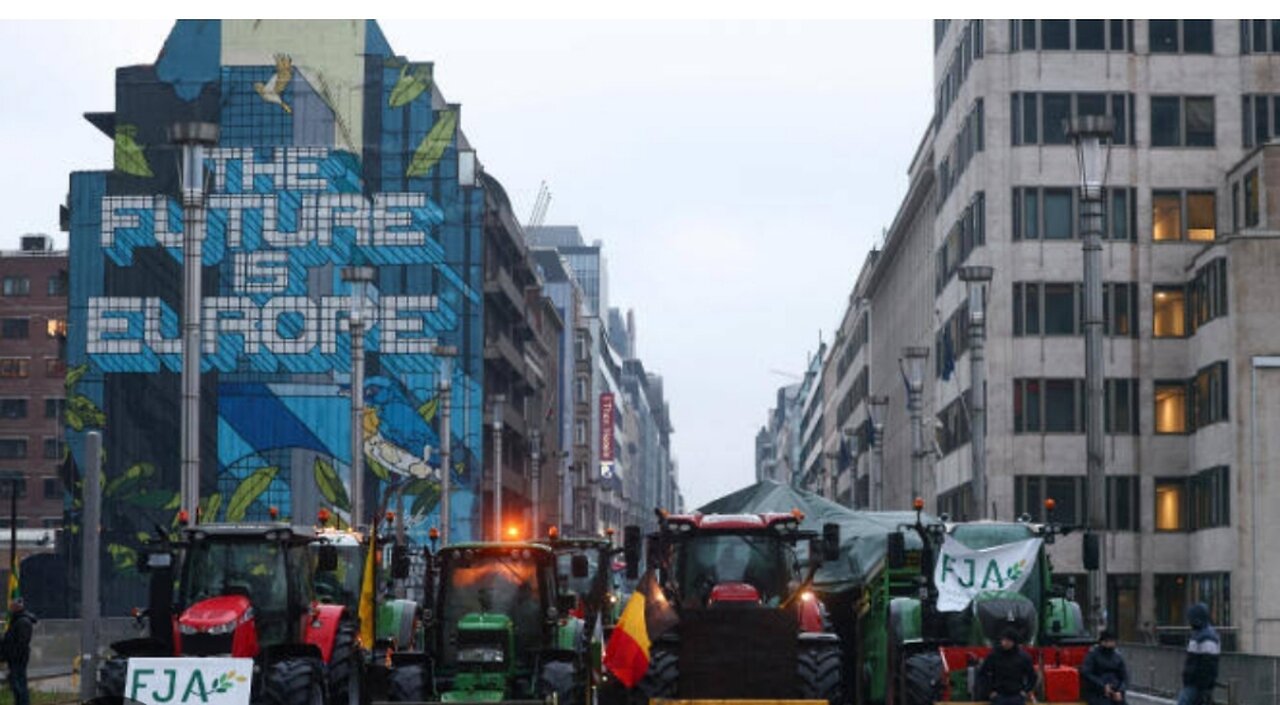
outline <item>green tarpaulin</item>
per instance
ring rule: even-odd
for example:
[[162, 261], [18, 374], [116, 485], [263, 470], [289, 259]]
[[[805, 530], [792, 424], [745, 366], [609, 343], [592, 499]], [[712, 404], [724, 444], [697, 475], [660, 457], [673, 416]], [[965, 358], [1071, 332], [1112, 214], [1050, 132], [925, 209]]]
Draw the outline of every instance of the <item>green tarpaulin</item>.
[[[815, 576], [815, 588], [824, 592], [840, 592], [859, 587], [877, 570], [884, 560], [888, 534], [898, 530], [900, 525], [916, 523], [916, 513], [908, 511], [856, 511], [827, 500], [813, 493], [771, 481], [762, 481], [713, 501], [699, 508], [701, 513], [736, 514], [752, 514], [768, 512], [789, 512], [796, 508], [805, 514], [802, 528], [820, 532], [824, 523], [833, 522], [840, 526], [841, 556], [839, 560], [824, 564]], [[907, 531], [906, 538], [907, 547], [920, 547], [920, 542], [914, 532]], [[797, 548], [802, 560], [807, 560], [808, 547], [804, 545]], [[926, 513], [922, 518], [926, 524], [936, 521]]]

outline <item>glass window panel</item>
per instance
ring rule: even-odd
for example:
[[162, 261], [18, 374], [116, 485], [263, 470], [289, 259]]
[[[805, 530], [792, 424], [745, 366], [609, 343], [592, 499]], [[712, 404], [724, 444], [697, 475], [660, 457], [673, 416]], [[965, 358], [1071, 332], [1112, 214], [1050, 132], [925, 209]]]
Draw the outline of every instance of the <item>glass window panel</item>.
[[1185, 481], [1181, 479], [1174, 480], [1157, 480], [1155, 486], [1155, 527], [1157, 531], [1181, 531], [1186, 528]]
[[1267, 52], [1267, 20], [1252, 20], [1252, 47], [1255, 52]]
[[1215, 127], [1214, 104], [1212, 97], [1189, 97], [1185, 99], [1186, 121], [1186, 146], [1213, 146], [1215, 142]]
[[1111, 95], [1112, 109], [1112, 115], [1114, 119], [1114, 124], [1113, 141], [1117, 144], [1129, 144], [1129, 133], [1127, 115], [1127, 100], [1128, 96], [1124, 94]]
[[1071, 239], [1073, 235], [1072, 220], [1072, 191], [1068, 189], [1044, 189], [1044, 207], [1045, 239]]
[[1253, 169], [1246, 174], [1244, 180], [1244, 203], [1245, 227], [1254, 227], [1259, 224], [1260, 214], [1258, 174], [1258, 169]]
[[1040, 380], [1025, 380], [1025, 405], [1026, 430], [1035, 432], [1042, 430], [1041, 417], [1042, 393]]
[[1125, 20], [1109, 20], [1110, 44], [1110, 49], [1114, 51], [1124, 51], [1127, 47], [1125, 40]]
[[1180, 142], [1181, 113], [1180, 102], [1178, 97], [1151, 97], [1151, 134], [1152, 146], [1178, 146]]
[[1267, 134], [1270, 136], [1275, 135], [1280, 135], [1280, 96], [1271, 96], [1258, 98], [1271, 104], [1270, 114], [1272, 122], [1269, 130]]
[[1102, 93], [1081, 93], [1076, 96], [1077, 104], [1077, 115], [1093, 115], [1102, 116], [1106, 115], [1107, 96]]
[[1150, 52], [1155, 53], [1169, 53], [1178, 51], [1178, 20], [1148, 20]]
[[1159, 626], [1186, 626], [1186, 610], [1187, 604], [1186, 597], [1187, 589], [1185, 576], [1180, 574], [1156, 574], [1155, 579], [1155, 595], [1156, 621]]
[[[1253, 140], [1249, 146], [1265, 143], [1268, 138], [1268, 130], [1270, 123], [1268, 116], [1269, 100], [1264, 96], [1247, 96], [1246, 107], [1250, 102], [1252, 106], [1252, 134]], [[1247, 124], [1244, 128], [1248, 136], [1251, 127]]]
[[1076, 432], [1076, 381], [1069, 379], [1050, 379], [1045, 381], [1045, 432]]
[[1045, 335], [1072, 335], [1076, 333], [1075, 318], [1076, 305], [1074, 299], [1075, 286], [1070, 283], [1045, 283], [1044, 287]]
[[1183, 40], [1183, 52], [1188, 53], [1212, 53], [1213, 47], [1212, 20], [1182, 20]]
[[1182, 235], [1181, 216], [1181, 200], [1178, 193], [1162, 192], [1153, 192], [1152, 203], [1153, 220], [1152, 225], [1153, 241], [1173, 241], [1180, 240]]
[[1080, 500], [1079, 491], [1083, 478], [1058, 476], [1045, 477], [1046, 493], [1045, 499], [1053, 498], [1056, 502], [1055, 513], [1055, 519], [1067, 523], [1076, 523], [1084, 518], [1083, 504]]
[[1036, 20], [1021, 20], [1021, 44], [1024, 49], [1035, 49], [1037, 45], [1036, 38]]
[[1270, 20], [1270, 50], [1273, 52], [1280, 52], [1280, 20]]
[[1070, 20], [1041, 20], [1041, 48], [1045, 50], [1070, 50]]
[[1231, 189], [1231, 198], [1232, 228], [1233, 232], [1238, 232], [1240, 228], [1239, 210], [1240, 192], [1240, 185], [1238, 181], [1232, 184]]
[[1187, 202], [1188, 238], [1195, 241], [1211, 241], [1215, 239], [1216, 231], [1216, 198], [1214, 193], [1187, 193]]
[[1185, 293], [1182, 287], [1162, 287], [1156, 286], [1153, 291], [1153, 337], [1185, 337]]
[[1033, 144], [1038, 143], [1038, 116], [1037, 112], [1038, 94], [1034, 93], [1024, 93], [1022, 97], [1022, 144]]
[[1025, 285], [1025, 294], [1026, 302], [1025, 309], [1026, 313], [1025, 328], [1025, 332], [1029, 335], [1039, 335], [1041, 327], [1040, 324], [1040, 300], [1039, 291], [1040, 285], [1037, 283], [1029, 283]]
[[1022, 226], [1021, 231], [1023, 239], [1039, 239], [1039, 210], [1038, 193], [1036, 189], [1024, 189], [1020, 191], [1021, 199]]
[[1071, 106], [1071, 94], [1067, 93], [1042, 93], [1043, 109], [1042, 131], [1044, 144], [1065, 144], [1069, 142], [1065, 131], [1064, 122], [1070, 116]]
[[1117, 240], [1130, 240], [1129, 224], [1128, 191], [1124, 189], [1113, 189], [1110, 195], [1110, 239]]
[[1178, 434], [1185, 433], [1187, 429], [1186, 400], [1186, 386], [1183, 382], [1169, 383], [1162, 383], [1156, 382], [1154, 400], [1155, 406], [1155, 433], [1165, 433]]
[[1105, 20], [1075, 20], [1076, 50], [1105, 50], [1105, 43], [1106, 35]]

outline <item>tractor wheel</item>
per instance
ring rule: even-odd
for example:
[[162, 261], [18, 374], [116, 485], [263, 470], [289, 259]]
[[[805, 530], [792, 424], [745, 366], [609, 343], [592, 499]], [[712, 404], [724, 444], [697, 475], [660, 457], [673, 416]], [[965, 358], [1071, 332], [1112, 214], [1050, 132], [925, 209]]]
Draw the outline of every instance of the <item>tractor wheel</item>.
[[326, 705], [323, 666], [315, 659], [297, 658], [279, 661], [271, 665], [265, 679], [265, 705]]
[[419, 664], [404, 664], [391, 669], [388, 681], [388, 699], [393, 702], [422, 702], [426, 700], [426, 673], [424, 667]]
[[637, 686], [646, 699], [659, 698], [674, 698], [677, 694], [679, 677], [678, 658], [678, 651], [668, 648], [655, 646], [651, 647], [649, 668]]
[[809, 700], [822, 700], [834, 705], [843, 705], [845, 698], [845, 692], [842, 674], [842, 652], [838, 643], [823, 643], [814, 645], [801, 644], [797, 650], [797, 673], [801, 698]]
[[584, 705], [584, 685], [579, 677], [580, 672], [573, 662], [565, 661], [548, 661], [542, 665], [538, 676], [537, 687], [537, 695], [543, 699], [555, 693], [559, 705]]
[[100, 664], [97, 673], [97, 681], [96, 688], [98, 696], [123, 697], [126, 685], [126, 678], [128, 661], [126, 657], [114, 656], [108, 658]]
[[903, 664], [905, 680], [902, 702], [906, 705], [931, 705], [941, 698], [943, 691], [943, 666], [941, 656], [936, 652], [925, 652], [908, 656]]
[[327, 680], [330, 702], [336, 705], [360, 705], [362, 694], [361, 690], [362, 676], [360, 671], [361, 658], [356, 646], [356, 626], [354, 622], [345, 621], [340, 624], [336, 634], [327, 671]]

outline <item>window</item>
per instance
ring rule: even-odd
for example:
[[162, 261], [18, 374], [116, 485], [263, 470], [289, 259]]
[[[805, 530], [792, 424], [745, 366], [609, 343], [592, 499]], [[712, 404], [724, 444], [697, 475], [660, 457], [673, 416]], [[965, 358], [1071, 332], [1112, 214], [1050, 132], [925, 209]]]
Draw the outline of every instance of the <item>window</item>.
[[55, 438], [45, 438], [43, 441], [43, 458], [57, 460], [62, 458], [65, 444]]
[[1194, 392], [1194, 421], [1197, 429], [1229, 419], [1227, 376], [1227, 363], [1223, 361], [1214, 363], [1199, 370], [1191, 385]]
[[1135, 476], [1114, 476], [1106, 478], [1107, 486], [1107, 529], [1114, 531], [1139, 531], [1139, 494], [1140, 478]]
[[1091, 50], [1102, 51], [1106, 49], [1106, 20], [1075, 20], [1075, 50]]
[[1150, 52], [1155, 53], [1213, 53], [1212, 20], [1148, 20]]
[[960, 88], [968, 77], [974, 62], [983, 56], [983, 20], [970, 20], [960, 35], [960, 39], [956, 44], [942, 78], [935, 91], [935, 122], [939, 123], [945, 118], [958, 96]]
[[1155, 614], [1157, 626], [1186, 626], [1186, 595], [1187, 591], [1185, 574], [1155, 574]]
[[1083, 433], [1083, 382], [1079, 379], [1014, 379], [1014, 420], [1016, 433]]
[[27, 339], [29, 331], [29, 319], [25, 318], [4, 318], [0, 320], [0, 338], [7, 339]]
[[1240, 198], [1240, 183], [1237, 181], [1232, 184], [1231, 191], [1232, 232], [1240, 232], [1240, 214], [1239, 210]]
[[1253, 94], [1242, 96], [1242, 130], [1243, 146], [1247, 148], [1263, 144], [1280, 135], [1280, 105], [1280, 95]]
[[1218, 466], [1197, 472], [1191, 479], [1190, 486], [1191, 510], [1190, 521], [1192, 530], [1230, 526], [1230, 499], [1229, 468], [1225, 466]]
[[57, 274], [48, 278], [47, 283], [47, 295], [51, 297], [60, 297], [68, 295], [68, 277], [66, 271], [62, 271]]
[[65, 318], [51, 317], [46, 320], [46, 334], [48, 338], [65, 338], [67, 333], [67, 326]]
[[1138, 380], [1131, 378], [1109, 378], [1104, 381], [1104, 411], [1105, 415], [1104, 426], [1107, 433], [1116, 434], [1139, 434]]
[[1197, 269], [1194, 278], [1186, 287], [1187, 309], [1187, 327], [1192, 334], [1200, 327], [1214, 319], [1228, 315], [1227, 286], [1227, 263], [1225, 258], [1221, 257], [1209, 262]]
[[1213, 97], [1165, 96], [1151, 96], [1151, 143], [1153, 147], [1188, 146], [1194, 147], [1215, 146], [1215, 121]]
[[21, 459], [27, 457], [27, 443], [26, 439], [0, 439], [0, 459]]
[[1186, 478], [1157, 478], [1155, 482], [1155, 530], [1165, 532], [1184, 531], [1188, 528], [1186, 500]]
[[1159, 242], [1176, 241], [1213, 241], [1216, 237], [1216, 196], [1213, 192], [1201, 191], [1152, 191], [1152, 239]]
[[[1083, 286], [1079, 283], [1015, 282], [1013, 286], [1013, 332], [1015, 336], [1060, 335], [1080, 335], [1083, 331]], [[1136, 284], [1125, 282], [1103, 282], [1103, 296], [1104, 332], [1111, 336], [1136, 337]]]
[[1165, 286], [1155, 285], [1153, 289], [1153, 335], [1158, 338], [1171, 337], [1186, 337], [1186, 325], [1185, 292], [1182, 286]]
[[1104, 331], [1106, 335], [1120, 337], [1137, 337], [1137, 287], [1136, 283], [1111, 282], [1103, 282], [1103, 301]]
[[936, 204], [941, 208], [976, 154], [984, 150], [983, 128], [984, 124], [982, 99], [977, 99], [966, 117], [951, 146], [946, 158], [942, 160], [939, 170], [938, 183], [939, 197]]
[[1073, 48], [1079, 51], [1128, 51], [1132, 45], [1132, 20], [1009, 20], [1009, 30], [1012, 51], [1035, 51], [1038, 45], [1045, 50], [1068, 50]]
[[[1078, 190], [1074, 188], [1019, 187], [1013, 190], [1013, 236], [1014, 240], [1030, 240], [1041, 239], [1066, 240], [1080, 237], [1078, 197]], [[1107, 190], [1104, 199], [1104, 238], [1114, 240], [1133, 240], [1136, 227], [1136, 216], [1133, 206], [1137, 198], [1133, 189], [1116, 188]]]
[[580, 403], [585, 403], [589, 402], [589, 384], [586, 376], [578, 376], [575, 381], [575, 400]]
[[1155, 434], [1182, 434], [1188, 432], [1187, 395], [1186, 382], [1179, 381], [1156, 381], [1154, 387], [1154, 412]]
[[1280, 20], [1240, 20], [1241, 48], [1242, 53], [1273, 53], [1280, 52]]
[[1070, 144], [1061, 121], [1074, 115], [1094, 115], [1109, 114], [1115, 121], [1113, 143], [1117, 145], [1132, 144], [1134, 129], [1133, 95], [1128, 93], [1103, 94], [1099, 93], [1016, 93], [1011, 93], [1011, 136], [1013, 145], [1051, 144], [1062, 145]]
[[66, 366], [65, 361], [55, 357], [44, 357], [45, 367], [45, 373], [46, 377], [58, 378], [65, 377], [66, 373]]
[[1045, 50], [1065, 50], [1070, 49], [1070, 20], [1040, 20], [1041, 32], [1041, 47]]
[[1117, 574], [1109, 572], [1107, 578], [1108, 599], [1107, 606], [1109, 620], [1120, 641], [1129, 642], [1142, 642], [1142, 634], [1139, 628], [1141, 576], [1137, 574]]
[[22, 419], [27, 417], [27, 400], [22, 398], [5, 398], [0, 400], [0, 418], [7, 419]]
[[1079, 308], [1076, 298], [1077, 285], [1070, 283], [1044, 283], [1042, 298], [1044, 309], [1044, 335], [1074, 335], [1078, 333], [1076, 314]]
[[1059, 476], [1015, 475], [1015, 514], [1019, 516], [1028, 515], [1036, 522], [1046, 522], [1048, 518], [1044, 505], [1046, 499], [1053, 498], [1056, 504], [1053, 520], [1064, 524], [1083, 525], [1087, 520], [1087, 507], [1086, 478], [1078, 476]]
[[970, 405], [970, 390], [966, 390], [945, 407], [937, 416], [938, 423], [936, 437], [939, 448], [945, 457], [970, 442], [971, 435], [968, 412]]
[[[1210, 621], [1213, 625], [1231, 625], [1230, 596], [1230, 572], [1192, 574], [1190, 582], [1190, 601], [1195, 602], [1201, 602], [1209, 607]], [[1233, 648], [1229, 643], [1224, 643], [1222, 648], [1227, 649]]]
[[1244, 210], [1246, 227], [1255, 227], [1259, 225], [1260, 215], [1259, 173], [1256, 167], [1245, 174], [1244, 181]]
[[967, 521], [969, 517], [969, 508], [973, 501], [972, 488], [970, 482], [963, 484], [945, 492], [939, 493], [937, 497], [937, 511], [940, 516], [945, 514], [953, 521]]
[[[12, 495], [13, 490], [16, 484], [17, 497], [21, 498], [26, 497], [27, 487], [27, 480], [25, 476], [25, 472], [19, 471], [4, 471], [6, 475], [17, 475], [16, 482], [9, 480], [0, 483], [0, 498], [5, 499], [9, 499]], [[20, 517], [18, 527], [22, 527], [22, 522]], [[4, 518], [7, 520], [9, 517], [6, 511]], [[5, 524], [6, 529], [9, 525]]]
[[936, 254], [935, 291], [939, 294], [957, 273], [959, 266], [965, 262], [974, 249], [985, 244], [985, 194], [979, 191], [951, 228]]
[[580, 361], [584, 361], [589, 359], [589, 349], [587, 343], [585, 331], [580, 330], [575, 332], [575, 347], [576, 359]]
[[7, 297], [22, 296], [29, 296], [30, 284], [28, 277], [16, 276], [7, 276], [3, 278], [3, 295]]
[[577, 420], [575, 424], [575, 444], [580, 445], [585, 445], [587, 442], [587, 433], [585, 420]]
[[29, 358], [10, 358], [0, 358], [0, 378], [27, 378]]
[[42, 480], [43, 490], [43, 495], [44, 499], [60, 499], [63, 493], [61, 489], [59, 480], [55, 477], [47, 477]]

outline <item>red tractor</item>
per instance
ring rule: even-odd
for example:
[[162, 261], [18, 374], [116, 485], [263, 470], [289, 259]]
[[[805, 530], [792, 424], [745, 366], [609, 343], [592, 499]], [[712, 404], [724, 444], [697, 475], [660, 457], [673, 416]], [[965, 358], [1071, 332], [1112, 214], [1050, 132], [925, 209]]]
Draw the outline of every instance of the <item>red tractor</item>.
[[[659, 530], [648, 538], [648, 567], [655, 572], [665, 600], [675, 607], [679, 623], [652, 641], [649, 670], [637, 687], [646, 698], [759, 699], [795, 699], [826, 700], [835, 705], [844, 702], [842, 650], [838, 637], [830, 631], [824, 609], [809, 587], [821, 560], [835, 560], [839, 553], [839, 526], [824, 524], [822, 534], [799, 528], [804, 516], [797, 512], [729, 515], [671, 515], [659, 511]], [[624, 546], [629, 577], [636, 577], [640, 555], [639, 528], [627, 527]], [[796, 545], [807, 542], [808, 569], [803, 571]]]
[[[270, 522], [266, 524], [203, 524], [186, 529], [184, 543], [166, 545], [148, 555], [145, 568], [151, 572], [151, 607], [141, 613], [150, 621], [150, 637], [112, 643], [116, 656], [103, 663], [98, 680], [100, 695], [123, 696], [128, 658], [231, 656], [256, 660], [251, 691], [252, 702], [270, 705], [360, 705], [361, 660], [356, 641], [356, 618], [342, 605], [317, 603], [313, 589], [313, 563], [322, 572], [336, 569], [337, 553], [325, 545], [314, 560], [307, 546], [316, 540], [312, 529]], [[180, 577], [174, 594], [174, 557], [181, 557]]]

